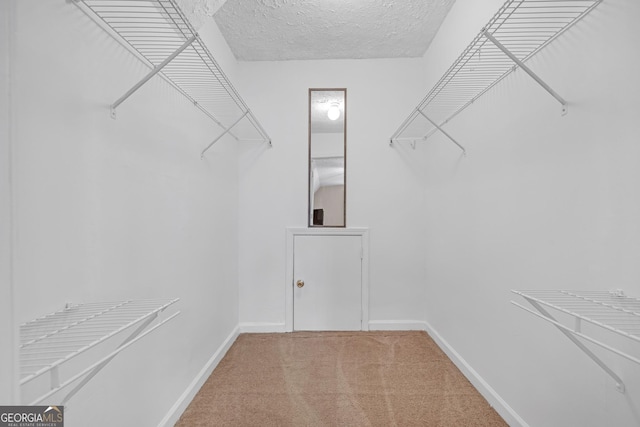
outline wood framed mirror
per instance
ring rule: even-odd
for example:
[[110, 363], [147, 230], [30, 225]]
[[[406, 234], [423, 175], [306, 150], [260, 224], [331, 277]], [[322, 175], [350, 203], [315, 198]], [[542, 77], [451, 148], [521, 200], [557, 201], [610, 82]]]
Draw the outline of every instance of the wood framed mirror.
[[346, 88], [309, 88], [309, 149], [308, 174], [309, 180], [308, 203], [309, 207], [308, 216], [308, 227], [346, 227], [346, 154], [347, 92]]

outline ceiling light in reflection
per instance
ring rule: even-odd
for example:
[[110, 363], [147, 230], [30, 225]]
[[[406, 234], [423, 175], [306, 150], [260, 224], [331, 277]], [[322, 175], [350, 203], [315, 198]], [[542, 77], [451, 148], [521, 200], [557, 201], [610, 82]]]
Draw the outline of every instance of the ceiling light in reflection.
[[332, 103], [329, 108], [327, 114], [329, 119], [333, 121], [337, 120], [340, 116], [340, 111], [339, 104], [337, 103]]

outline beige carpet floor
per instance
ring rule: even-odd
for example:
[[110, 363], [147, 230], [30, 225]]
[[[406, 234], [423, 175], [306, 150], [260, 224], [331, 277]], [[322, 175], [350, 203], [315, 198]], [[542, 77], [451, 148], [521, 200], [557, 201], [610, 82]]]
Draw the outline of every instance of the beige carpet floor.
[[287, 334], [241, 334], [191, 403], [176, 425], [180, 427], [207, 426], [449, 426], [462, 427], [507, 425], [425, 332], [298, 332]]

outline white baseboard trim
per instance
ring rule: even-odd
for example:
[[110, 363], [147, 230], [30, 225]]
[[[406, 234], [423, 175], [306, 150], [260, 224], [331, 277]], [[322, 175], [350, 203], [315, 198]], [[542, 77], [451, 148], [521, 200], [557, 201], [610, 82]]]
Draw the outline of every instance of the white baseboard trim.
[[210, 359], [189, 385], [184, 392], [158, 425], [160, 427], [173, 427], [183, 413], [191, 402], [204, 383], [208, 378], [240, 334], [240, 326], [236, 326]]
[[242, 322], [239, 326], [240, 333], [282, 333], [287, 332], [285, 327], [285, 323], [277, 323], [255, 322]]
[[527, 423], [508, 405], [486, 381], [467, 363], [455, 349], [434, 330], [428, 322], [424, 322], [426, 327], [426, 331], [436, 343], [445, 353], [472, 384], [489, 403], [511, 427], [529, 427]]
[[418, 330], [425, 331], [427, 328], [427, 324], [425, 321], [407, 320], [374, 320], [369, 322], [369, 330], [374, 331], [391, 331], [414, 330]]

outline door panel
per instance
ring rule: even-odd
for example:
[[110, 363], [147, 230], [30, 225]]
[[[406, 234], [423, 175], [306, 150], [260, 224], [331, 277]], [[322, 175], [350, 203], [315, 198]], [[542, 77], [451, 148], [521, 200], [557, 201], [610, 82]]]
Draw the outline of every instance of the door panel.
[[[295, 236], [294, 243], [294, 330], [362, 330], [362, 236]], [[301, 288], [295, 284], [299, 281], [305, 282]]]

